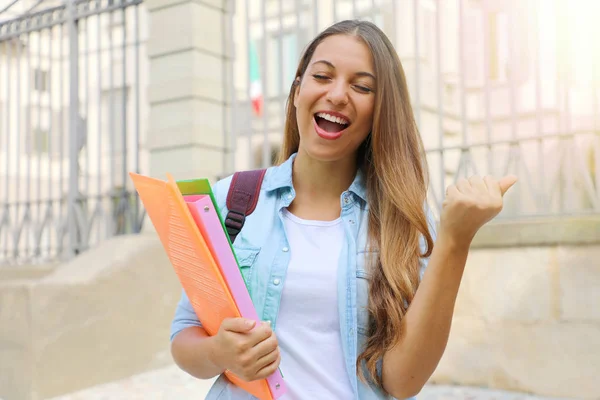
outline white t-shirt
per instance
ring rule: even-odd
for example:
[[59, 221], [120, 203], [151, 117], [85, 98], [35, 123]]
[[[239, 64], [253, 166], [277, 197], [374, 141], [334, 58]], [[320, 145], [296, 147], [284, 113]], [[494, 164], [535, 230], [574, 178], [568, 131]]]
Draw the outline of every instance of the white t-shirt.
[[309, 399], [350, 399], [354, 397], [344, 361], [340, 330], [337, 293], [338, 267], [340, 253], [345, 242], [344, 228], [341, 218], [333, 221], [314, 221], [302, 220], [284, 209], [284, 224], [290, 248], [290, 261], [287, 272], [279, 310], [276, 330], [281, 352], [281, 368], [289, 392], [280, 399], [284, 400]]

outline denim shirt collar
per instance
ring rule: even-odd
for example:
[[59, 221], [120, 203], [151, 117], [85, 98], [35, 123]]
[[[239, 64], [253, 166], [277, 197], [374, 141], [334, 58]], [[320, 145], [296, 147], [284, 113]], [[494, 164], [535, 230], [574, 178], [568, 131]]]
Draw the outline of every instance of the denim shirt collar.
[[[268, 191], [278, 190], [284, 188], [289, 188], [293, 189], [292, 174], [293, 162], [298, 153], [293, 153], [285, 162], [277, 166], [270, 168], [266, 177], [263, 188]], [[366, 191], [365, 176], [364, 172], [359, 168], [354, 179], [348, 190], [360, 198], [366, 203], [367, 199]]]

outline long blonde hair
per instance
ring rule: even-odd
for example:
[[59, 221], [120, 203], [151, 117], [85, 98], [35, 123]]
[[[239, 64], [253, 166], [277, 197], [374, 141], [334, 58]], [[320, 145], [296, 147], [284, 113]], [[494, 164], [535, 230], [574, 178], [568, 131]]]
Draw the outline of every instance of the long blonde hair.
[[[370, 260], [369, 269], [370, 276], [369, 301], [370, 324], [365, 348], [357, 359], [357, 371], [361, 379], [365, 380], [362, 364], [367, 367], [368, 379], [383, 389], [382, 378], [377, 373], [377, 362], [401, 337], [401, 322], [415, 294], [419, 281], [419, 258], [430, 256], [434, 243], [430, 233], [424, 208], [427, 191], [427, 166], [422, 142], [414, 118], [405, 76], [401, 63], [393, 46], [384, 33], [375, 25], [369, 22], [352, 20], [337, 23], [319, 34], [306, 48], [300, 60], [295, 76], [301, 80], [318, 45], [327, 37], [341, 34], [359, 37], [368, 47], [372, 55], [377, 83], [372, 130], [358, 152], [358, 165], [365, 173], [369, 209], [368, 246], [379, 250], [379, 256]], [[291, 87], [287, 101], [286, 120], [283, 143], [279, 155], [279, 163], [283, 162], [298, 150], [300, 140], [294, 104], [297, 81]], [[420, 254], [419, 239], [422, 234], [427, 245], [425, 254]]]

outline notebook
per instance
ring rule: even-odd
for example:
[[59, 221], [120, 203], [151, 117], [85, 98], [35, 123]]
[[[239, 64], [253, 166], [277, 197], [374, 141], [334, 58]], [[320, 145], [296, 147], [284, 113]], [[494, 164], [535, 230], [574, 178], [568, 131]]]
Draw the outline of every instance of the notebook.
[[[167, 182], [134, 173], [129, 173], [149, 217], [156, 229], [158, 235], [178, 278], [206, 332], [211, 336], [217, 333], [223, 319], [242, 316], [224, 275], [209, 246], [208, 241], [202, 234], [177, 184], [169, 173]], [[285, 387], [274, 373], [272, 393], [268, 380], [264, 379], [251, 382], [245, 382], [227, 370], [226, 377], [236, 385], [261, 400], [276, 399], [285, 392]], [[214, 196], [208, 196], [214, 208]]]

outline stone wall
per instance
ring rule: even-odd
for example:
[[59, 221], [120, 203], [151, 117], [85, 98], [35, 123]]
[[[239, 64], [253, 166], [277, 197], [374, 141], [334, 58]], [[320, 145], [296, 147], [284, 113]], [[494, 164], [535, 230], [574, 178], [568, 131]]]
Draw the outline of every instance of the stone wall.
[[169, 328], [180, 292], [180, 285], [156, 236], [147, 234], [114, 238], [105, 242], [68, 263], [59, 266], [44, 276], [29, 276], [25, 279], [13, 279], [15, 274], [5, 274], [0, 283], [0, 390], [0, 398], [7, 400], [39, 400], [126, 377], [172, 363], [169, 351]]
[[[117, 379], [172, 363], [169, 351], [169, 327], [180, 293], [180, 286], [156, 235], [150, 229], [138, 236], [119, 237], [105, 242], [70, 262], [38, 276], [30, 271], [21, 279], [12, 274], [0, 275], [0, 341], [0, 398], [7, 400], [39, 400]], [[541, 245], [492, 248], [486, 243], [484, 231], [471, 251], [458, 299], [450, 340], [444, 356], [432, 379], [432, 383], [448, 383], [524, 391], [546, 396], [592, 399], [600, 398], [600, 310], [600, 244]]]
[[[444, 356], [433, 377], [432, 382], [462, 384], [523, 391], [548, 396], [593, 399], [600, 399], [600, 257], [600, 241], [593, 242], [599, 226], [598, 219], [587, 218], [579, 223], [584, 229], [573, 229], [579, 222], [573, 220], [544, 223], [545, 229], [530, 237], [515, 234], [524, 231], [534, 232], [539, 223], [499, 224], [483, 231], [470, 254], [456, 306], [450, 341]], [[494, 247], [507, 241], [514, 241], [512, 247]], [[536, 246], [528, 245], [527, 241], [537, 241]], [[558, 242], [570, 242], [562, 246]]]

